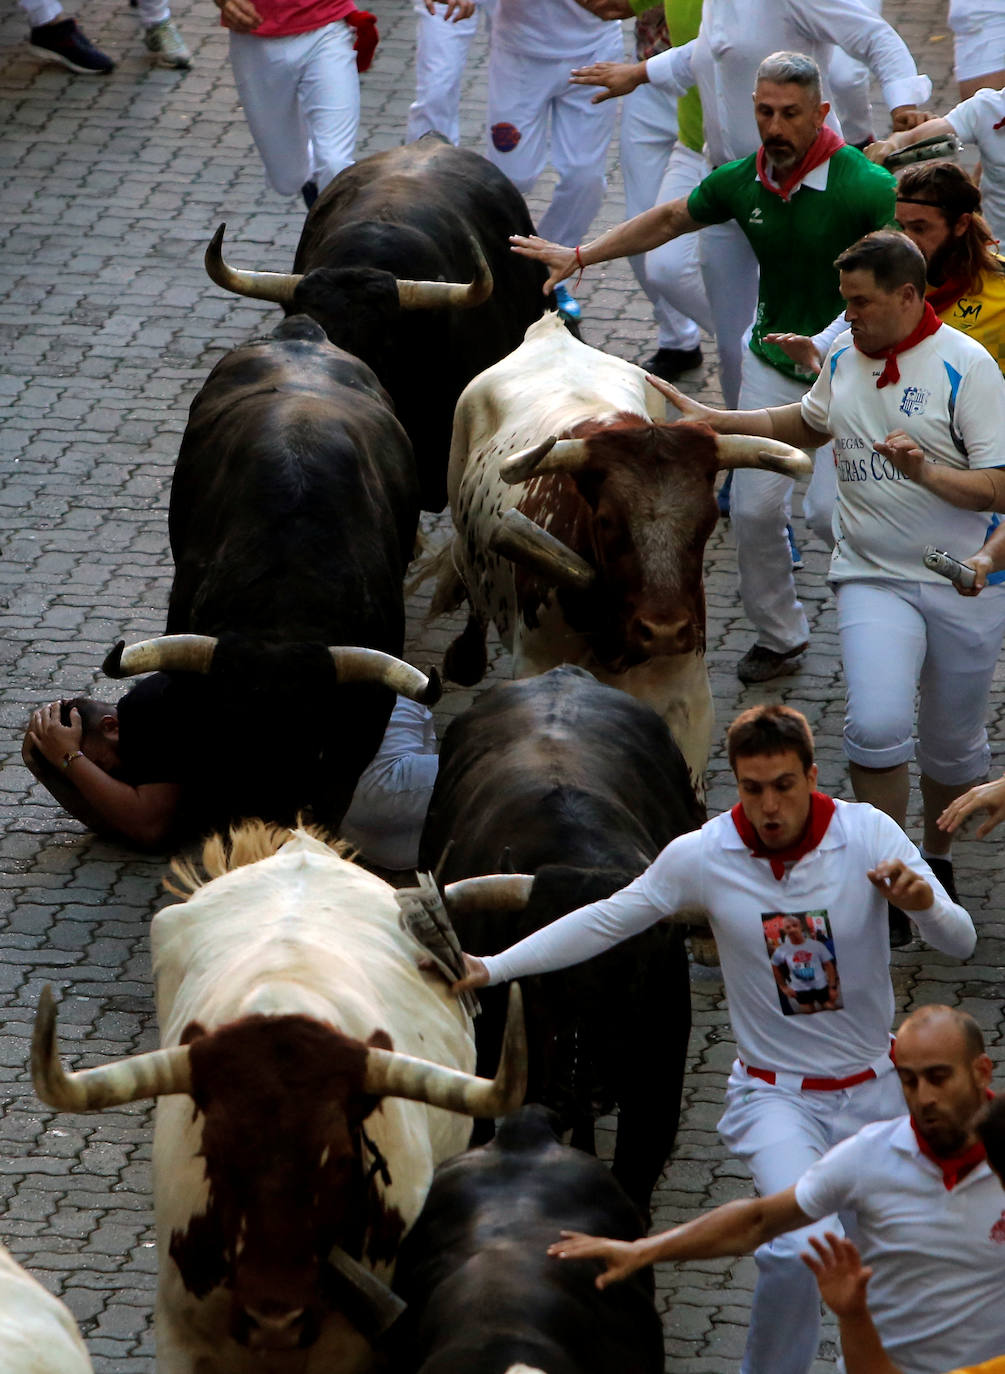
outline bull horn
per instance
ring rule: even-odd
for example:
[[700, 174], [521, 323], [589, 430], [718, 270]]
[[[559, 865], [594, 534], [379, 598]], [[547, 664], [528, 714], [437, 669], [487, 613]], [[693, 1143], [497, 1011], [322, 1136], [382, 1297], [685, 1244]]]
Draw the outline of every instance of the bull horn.
[[431, 706], [439, 700], [442, 690], [438, 672], [432, 668], [428, 677], [416, 668], [393, 656], [371, 648], [339, 646], [329, 646], [330, 652], [340, 683], [372, 683], [386, 685], [397, 693], [423, 705]]
[[537, 573], [549, 583], [575, 590], [586, 590], [596, 578], [596, 570], [586, 561], [516, 508], [510, 508], [502, 517], [490, 536], [489, 547], [493, 552]]
[[40, 997], [33, 1030], [31, 1053], [32, 1078], [38, 1098], [50, 1106], [74, 1112], [94, 1110], [160, 1095], [191, 1092], [191, 1075], [188, 1045], [148, 1052], [93, 1069], [67, 1074], [61, 1066], [56, 1026], [56, 1004], [51, 986], [46, 984]]
[[514, 911], [524, 909], [528, 904], [535, 879], [533, 875], [500, 873], [462, 879], [446, 885], [443, 892], [444, 903], [450, 913], [505, 910]]
[[416, 281], [397, 279], [399, 305], [404, 310], [420, 309], [471, 308], [484, 303], [493, 292], [493, 277], [480, 245], [474, 237], [469, 236], [469, 242], [475, 265], [475, 275], [470, 283]]
[[478, 1118], [493, 1118], [514, 1111], [523, 1101], [527, 1082], [527, 1046], [520, 989], [515, 983], [510, 987], [508, 1011], [498, 1071], [492, 1081], [389, 1050], [368, 1048], [363, 1091], [376, 1096], [400, 1097]]
[[269, 301], [285, 306], [291, 305], [296, 288], [302, 279], [302, 275], [238, 270], [231, 267], [223, 260], [222, 245], [226, 224], [222, 223], [218, 227], [207, 248], [204, 260], [206, 270], [212, 281], [223, 289], [244, 296]]
[[499, 476], [509, 484], [515, 484], [548, 472], [572, 472], [586, 465], [587, 445], [586, 440], [576, 439], [557, 440], [552, 436], [541, 443], [500, 460], [498, 467]]
[[164, 636], [138, 642], [127, 648], [122, 640], [118, 641], [103, 661], [102, 669], [107, 677], [120, 678], [160, 670], [208, 673], [217, 642], [216, 638], [199, 635], [183, 634]]
[[795, 478], [813, 475], [813, 461], [804, 451], [777, 440], [748, 435], [718, 435], [717, 440], [717, 452], [720, 469], [751, 468], [761, 468]]

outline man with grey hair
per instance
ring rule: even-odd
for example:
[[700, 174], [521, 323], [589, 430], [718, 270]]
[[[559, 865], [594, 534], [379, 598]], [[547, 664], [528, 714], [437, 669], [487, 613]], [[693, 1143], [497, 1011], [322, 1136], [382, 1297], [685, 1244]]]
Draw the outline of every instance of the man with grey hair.
[[[879, 83], [895, 129], [908, 129], [925, 117], [919, 108], [932, 93], [929, 79], [919, 75], [909, 49], [894, 29], [860, 0], [703, 0], [700, 27], [695, 40], [640, 63], [596, 63], [573, 71], [573, 82], [606, 87], [595, 99], [627, 94], [642, 83], [649, 83], [672, 99], [696, 86], [702, 105], [707, 158], [713, 168], [756, 152], [758, 137], [749, 101], [759, 63], [766, 53], [782, 50], [806, 53], [825, 71], [837, 47], [866, 65]], [[718, 224], [700, 236], [701, 264], [716, 333], [724, 401], [731, 408], [739, 394], [741, 337], [753, 314], [756, 291], [756, 261], [738, 225]], [[628, 0], [578, 0], [583, 6], [601, 18], [624, 17], [629, 10]], [[832, 113], [828, 121], [836, 133], [841, 129]]]
[[[716, 168], [685, 198], [661, 204], [577, 248], [562, 247], [537, 237], [514, 237], [515, 250], [545, 262], [551, 270], [546, 289], [590, 264], [648, 251], [682, 234], [734, 220], [761, 266], [757, 309], [744, 352], [740, 404], [742, 411], [799, 401], [807, 387], [808, 377], [765, 335], [793, 328], [782, 321], [818, 321], [812, 333], [830, 321], [842, 304], [834, 258], [855, 239], [893, 220], [896, 181], [825, 126], [830, 106], [821, 99], [820, 71], [812, 58], [800, 53], [776, 52], [759, 66], [752, 102], [762, 147], [754, 154]], [[759, 682], [793, 670], [808, 641], [808, 622], [797, 598], [786, 531], [792, 491], [792, 479], [758, 473], [759, 485], [736, 472], [732, 498], [741, 597], [746, 615], [757, 631], [755, 643], [736, 667], [743, 682]], [[833, 485], [831, 454], [819, 453], [816, 472], [807, 495], [807, 516], [813, 524], [814, 492], [822, 492], [817, 506], [828, 525]]]

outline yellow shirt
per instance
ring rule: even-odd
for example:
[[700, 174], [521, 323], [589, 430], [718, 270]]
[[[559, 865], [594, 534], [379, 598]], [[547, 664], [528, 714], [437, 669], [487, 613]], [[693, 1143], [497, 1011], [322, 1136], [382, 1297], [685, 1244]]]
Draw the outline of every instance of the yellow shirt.
[[976, 1366], [968, 1367], [952, 1371], [951, 1374], [1005, 1374], [1005, 1356], [1000, 1356]]
[[[940, 315], [940, 319], [948, 325], [970, 336], [985, 346], [996, 360], [1001, 370], [1005, 373], [1005, 259], [999, 258], [1003, 270], [993, 276], [983, 273], [981, 293], [974, 295], [964, 295]], [[992, 1374], [1005, 1374], [1005, 1361], [1001, 1370]]]

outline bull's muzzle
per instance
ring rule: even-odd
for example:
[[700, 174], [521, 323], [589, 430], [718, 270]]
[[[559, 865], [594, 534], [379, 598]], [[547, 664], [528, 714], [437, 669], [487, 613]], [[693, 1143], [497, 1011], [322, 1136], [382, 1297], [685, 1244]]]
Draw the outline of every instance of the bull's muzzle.
[[236, 1305], [233, 1314], [231, 1333], [236, 1341], [250, 1350], [261, 1351], [287, 1351], [307, 1348], [317, 1340], [320, 1328], [317, 1317], [310, 1309], [303, 1307], [291, 1308], [281, 1303], [272, 1304], [266, 1301], [255, 1308]]

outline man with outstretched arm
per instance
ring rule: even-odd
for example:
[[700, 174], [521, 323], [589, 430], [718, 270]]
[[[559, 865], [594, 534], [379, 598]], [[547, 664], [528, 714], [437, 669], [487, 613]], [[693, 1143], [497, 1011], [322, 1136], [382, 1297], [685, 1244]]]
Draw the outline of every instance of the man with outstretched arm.
[[[869, 1125], [830, 1150], [792, 1186], [763, 1199], [736, 1200], [662, 1234], [630, 1243], [566, 1233], [548, 1249], [559, 1259], [602, 1258], [606, 1268], [595, 1281], [600, 1289], [649, 1263], [742, 1254], [836, 1210], [851, 1217], [867, 1269], [857, 1277], [863, 1291], [868, 1280], [873, 1318], [842, 1320], [842, 1340], [848, 1374], [937, 1374], [961, 1363], [980, 1362], [1005, 1349], [1005, 1312], [1001, 1299], [1005, 1270], [1003, 1197], [974, 1120], [988, 1098], [992, 1067], [979, 1027], [970, 1015], [946, 1006], [925, 1006], [906, 1018], [895, 1039], [897, 1070], [909, 1114]], [[814, 1253], [804, 1256], [808, 1270], [825, 1276], [824, 1298], [834, 1298], [832, 1270], [846, 1266], [853, 1247], [832, 1231], [821, 1238], [818, 1229], [808, 1237]], [[837, 1303], [862, 1317], [864, 1303], [838, 1294]], [[796, 1301], [795, 1319], [806, 1318], [808, 1306]]]
[[[812, 1241], [815, 1254], [802, 1257], [815, 1274], [824, 1301], [838, 1318], [843, 1357], [848, 1374], [904, 1374], [885, 1350], [868, 1305], [866, 1290], [874, 1271], [864, 1263], [856, 1246], [846, 1239], [828, 1235], [823, 1242]], [[972, 1123], [976, 1139], [984, 1148], [989, 1166], [1001, 1185], [1005, 1187], [1005, 1098], [995, 1096]], [[986, 1361], [954, 1370], [949, 1374], [1005, 1374], [1005, 1353]]]
[[[927, 77], [919, 75], [907, 46], [891, 26], [857, 0], [704, 0], [697, 38], [638, 64], [604, 63], [573, 69], [572, 82], [601, 87], [594, 99], [600, 101], [627, 94], [646, 82], [670, 99], [696, 87], [703, 107], [705, 150], [711, 168], [755, 154], [759, 139], [749, 100], [758, 66], [765, 54], [783, 50], [804, 54], [826, 73], [836, 46], [866, 64], [880, 83], [895, 129], [908, 128], [926, 117], [917, 107], [926, 101], [932, 87]], [[703, 232], [700, 243], [701, 264], [716, 335], [720, 361], [720, 379], [727, 406], [736, 406], [740, 386], [741, 337], [753, 317], [757, 291], [757, 263], [739, 222], [721, 222]], [[608, 17], [624, 14], [617, 0], [580, 0], [591, 12]], [[836, 133], [840, 128], [832, 113], [827, 122]]]
[[904, 826], [909, 798], [909, 762], [914, 754], [914, 700], [918, 690], [917, 746], [924, 822], [923, 853], [952, 896], [951, 836], [937, 825], [944, 808], [986, 776], [991, 757], [985, 725], [991, 683], [1005, 629], [1005, 587], [989, 586], [977, 597], [961, 601], [952, 585], [924, 565], [923, 554], [930, 543], [962, 560], [986, 539], [992, 512], [1005, 510], [1005, 383], [994, 357], [977, 341], [943, 324], [927, 301], [925, 257], [904, 234], [882, 231], [867, 236], [837, 257], [849, 329], [834, 340], [819, 376], [800, 404], [749, 412], [718, 412], [653, 381], [690, 419], [707, 421], [718, 432], [761, 434], [806, 447], [833, 436], [838, 476], [830, 580], [836, 592], [842, 662], [848, 691], [844, 743], [855, 797], [870, 802]]
[[[869, 1122], [894, 1117], [904, 1109], [889, 1051], [894, 999], [888, 969], [887, 899], [912, 912], [927, 942], [944, 952], [964, 959], [972, 952], [976, 937], [968, 914], [949, 897], [899, 826], [873, 807], [833, 800], [817, 790], [812, 735], [802, 714], [782, 704], [755, 707], [736, 718], [726, 737], [740, 800], [732, 810], [672, 842], [638, 879], [610, 898], [578, 909], [493, 958], [465, 957], [469, 971], [455, 991], [579, 963], [680, 910], [706, 908], [716, 938], [738, 1055], [729, 1078], [720, 1134], [727, 1148], [746, 1163], [762, 1197], [790, 1187], [828, 1148]], [[763, 1246], [757, 1252], [759, 1275], [743, 1369], [746, 1374], [806, 1374], [817, 1352], [819, 1308], [812, 1277], [799, 1260], [803, 1236]], [[778, 987], [771, 962], [793, 913], [832, 951], [841, 999], [811, 1015], [802, 1015]], [[816, 1230], [836, 1229], [830, 1216]]]

